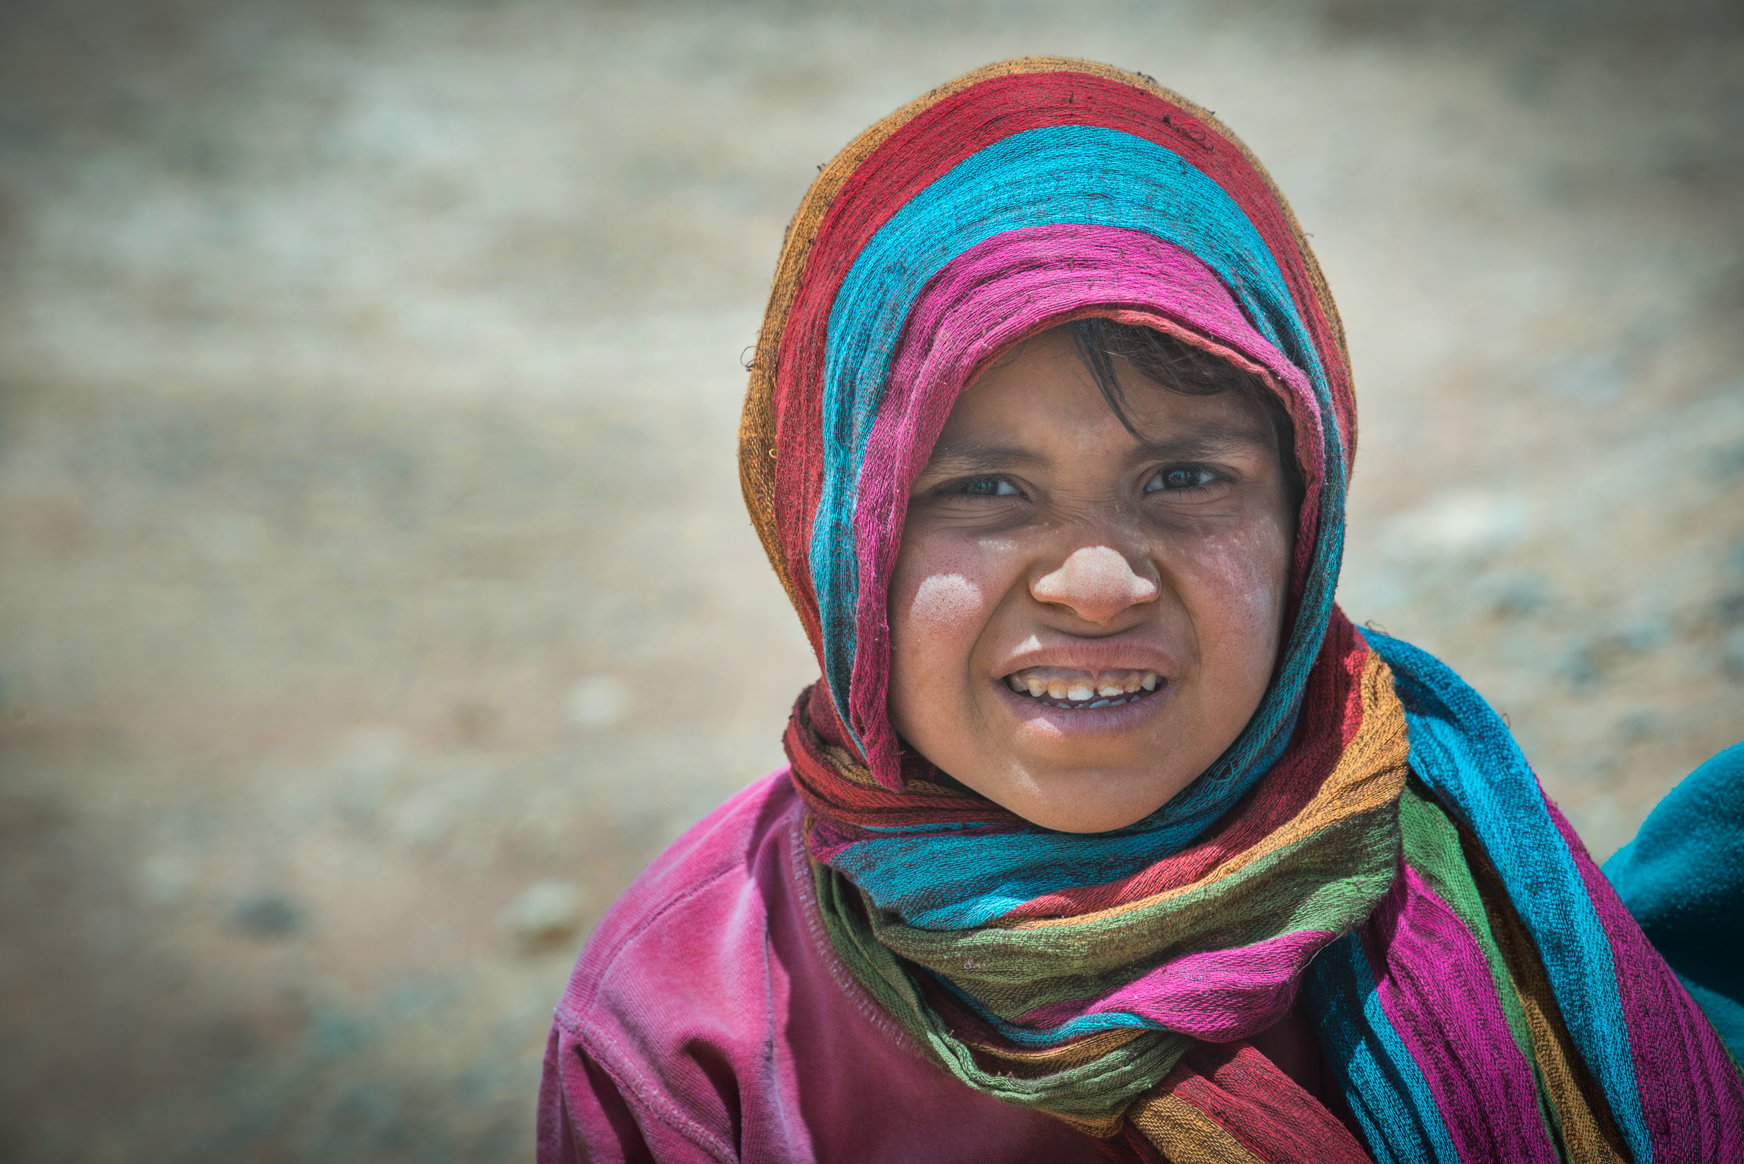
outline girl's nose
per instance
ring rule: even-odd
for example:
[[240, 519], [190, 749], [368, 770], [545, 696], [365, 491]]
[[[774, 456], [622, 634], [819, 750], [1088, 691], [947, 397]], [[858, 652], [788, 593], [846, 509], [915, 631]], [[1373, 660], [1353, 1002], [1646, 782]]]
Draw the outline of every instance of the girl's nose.
[[1145, 573], [1136, 572], [1127, 556], [1114, 548], [1106, 545], [1079, 546], [1056, 568], [1037, 579], [1031, 586], [1032, 595], [1040, 602], [1066, 607], [1087, 621], [1105, 625], [1130, 607], [1156, 601], [1160, 585], [1144, 566]]

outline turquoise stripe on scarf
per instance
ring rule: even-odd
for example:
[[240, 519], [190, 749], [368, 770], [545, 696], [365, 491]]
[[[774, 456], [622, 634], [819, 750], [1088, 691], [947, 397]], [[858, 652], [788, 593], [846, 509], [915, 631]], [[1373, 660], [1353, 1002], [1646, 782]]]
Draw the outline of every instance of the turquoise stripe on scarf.
[[[1374, 974], [1358, 933], [1352, 933], [1329, 946], [1310, 966], [1304, 979], [1310, 995], [1314, 1024], [1325, 1055], [1343, 1077], [1343, 1093], [1378, 1164], [1420, 1164], [1426, 1160], [1459, 1164], [1459, 1158], [1427, 1082], [1393, 1027], [1381, 1003]], [[1360, 1009], [1367, 1030], [1358, 1027], [1352, 1016]]]
[[1098, 836], [1096, 845], [1087, 845], [1082, 835], [1042, 832], [952, 836], [947, 846], [925, 837], [905, 843], [900, 837], [880, 837], [855, 843], [830, 856], [829, 864], [848, 875], [882, 909], [900, 913], [912, 925], [928, 929], [962, 929], [988, 924], [1030, 900], [1056, 891], [1113, 882], [1150, 866], [1191, 840], [1188, 823], [1169, 828]]
[[1573, 859], [1549, 814], [1534, 776], [1507, 728], [1489, 705], [1449, 668], [1423, 650], [1369, 630], [1363, 635], [1394, 671], [1396, 688], [1405, 706], [1411, 747], [1411, 766], [1451, 812], [1472, 830], [1489, 855], [1514, 907], [1542, 954], [1547, 977], [1572, 1037], [1601, 1082], [1631, 1153], [1644, 1164], [1653, 1159], [1652, 1143], [1643, 1116], [1610, 944]]
[[1130, 1012], [1119, 1011], [1079, 1016], [1058, 1027], [1049, 1029], [1030, 1028], [1005, 1021], [968, 993], [949, 980], [924, 970], [929, 979], [950, 993], [965, 1008], [1016, 1046], [1032, 1050], [1050, 1049], [1068, 1044], [1078, 1038], [1113, 1029], [1157, 1029], [1158, 1024]]

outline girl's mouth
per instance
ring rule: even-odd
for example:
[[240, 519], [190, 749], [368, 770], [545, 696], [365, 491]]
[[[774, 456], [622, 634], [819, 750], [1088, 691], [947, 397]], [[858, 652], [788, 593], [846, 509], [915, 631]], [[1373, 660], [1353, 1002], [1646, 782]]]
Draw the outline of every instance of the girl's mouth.
[[1034, 667], [1018, 671], [1006, 676], [1004, 682], [1014, 692], [1050, 706], [1064, 709], [1083, 710], [1113, 707], [1136, 701], [1153, 693], [1166, 682], [1153, 670], [1114, 670], [1094, 672], [1052, 667]]

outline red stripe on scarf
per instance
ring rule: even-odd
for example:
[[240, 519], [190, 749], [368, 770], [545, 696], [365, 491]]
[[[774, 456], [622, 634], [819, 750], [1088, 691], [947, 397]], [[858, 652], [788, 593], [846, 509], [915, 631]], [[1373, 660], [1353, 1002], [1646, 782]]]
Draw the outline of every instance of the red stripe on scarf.
[[1175, 1095], [1212, 1119], [1260, 1161], [1313, 1161], [1317, 1164], [1372, 1164], [1372, 1158], [1336, 1116], [1249, 1043], [1230, 1044], [1195, 1043], [1160, 1088]]

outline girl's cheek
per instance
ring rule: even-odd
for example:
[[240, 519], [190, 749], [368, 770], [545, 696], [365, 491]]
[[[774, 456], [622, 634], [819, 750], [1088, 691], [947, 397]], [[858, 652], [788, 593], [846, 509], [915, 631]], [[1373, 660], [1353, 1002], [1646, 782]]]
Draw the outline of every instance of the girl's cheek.
[[917, 636], [951, 636], [976, 633], [987, 615], [996, 576], [1000, 570], [1003, 547], [975, 542], [965, 545], [960, 539], [925, 537], [906, 539], [898, 557], [890, 591], [891, 632], [900, 638]]
[[898, 683], [906, 689], [927, 686], [947, 675], [956, 676], [966, 665], [985, 626], [997, 594], [985, 555], [952, 539], [917, 539], [903, 546], [892, 582], [889, 607], [892, 657]]
[[1263, 526], [1201, 547], [1197, 559], [1198, 588], [1200, 598], [1214, 601], [1222, 608], [1220, 621], [1245, 627], [1254, 631], [1275, 630], [1282, 608], [1288, 577], [1290, 540], [1277, 528]]
[[920, 578], [907, 605], [907, 620], [914, 629], [936, 633], [959, 633], [979, 625], [986, 607], [982, 591], [970, 578], [959, 572], [936, 572]]

